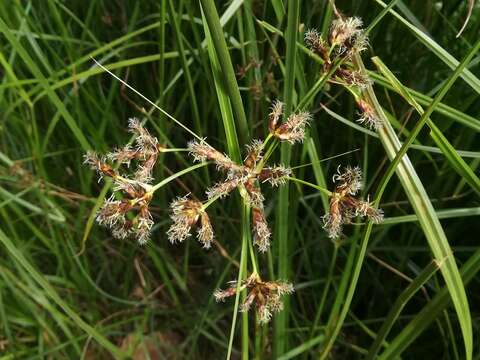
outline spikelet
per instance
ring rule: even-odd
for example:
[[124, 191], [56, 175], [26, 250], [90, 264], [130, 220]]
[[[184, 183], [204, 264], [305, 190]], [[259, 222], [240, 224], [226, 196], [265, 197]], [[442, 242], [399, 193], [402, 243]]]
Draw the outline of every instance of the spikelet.
[[332, 179], [334, 183], [337, 183], [336, 191], [344, 191], [351, 195], [355, 195], [362, 187], [362, 174], [361, 169], [357, 166], [354, 167], [348, 166], [345, 167], [341, 173], [340, 169], [340, 165], [337, 169], [337, 173], [333, 175]]
[[264, 167], [261, 171], [258, 176], [259, 181], [263, 182], [267, 182], [271, 185], [276, 187], [277, 186], [283, 185], [287, 182], [288, 178], [292, 173], [291, 169], [285, 167], [281, 165], [277, 166], [269, 167]]
[[357, 104], [360, 110], [359, 117], [356, 121], [362, 124], [371, 129], [376, 131], [380, 130], [383, 126], [383, 122], [375, 111], [369, 103], [362, 99], [358, 99]]
[[204, 141], [200, 141], [192, 140], [187, 145], [189, 152], [189, 154], [193, 157], [194, 161], [201, 162], [209, 160], [214, 162], [218, 169], [227, 170], [232, 170], [238, 169], [239, 166], [232, 161], [227, 155], [223, 154], [215, 149], [209, 145]]
[[269, 228], [266, 220], [264, 211], [262, 208], [254, 207], [252, 210], [252, 228], [254, 244], [257, 246], [260, 252], [266, 252], [270, 247], [270, 242], [271, 232]]
[[[182, 242], [191, 236], [192, 227], [197, 226], [197, 239], [206, 249], [210, 248], [212, 242], [214, 237], [213, 229], [208, 215], [205, 211], [201, 202], [191, 199], [187, 196], [179, 197], [170, 204], [172, 224], [167, 232], [167, 235], [171, 243]], [[198, 223], [200, 219], [200, 225]]]
[[[311, 119], [310, 113], [306, 112], [301, 112], [297, 113], [292, 113], [285, 122], [279, 125], [278, 122], [279, 117], [273, 116], [271, 114], [270, 127], [269, 125], [270, 133], [281, 141], [286, 141], [292, 144], [299, 142], [303, 142], [305, 135], [305, 130], [309, 123]], [[274, 105], [274, 110], [272, 110], [272, 114], [276, 113], [277, 101]], [[272, 121], [273, 118], [275, 121]]]
[[329, 237], [333, 239], [341, 237], [343, 225], [351, 223], [355, 217], [366, 217], [377, 224], [383, 221], [383, 211], [374, 207], [368, 200], [361, 200], [354, 197], [361, 188], [361, 172], [360, 168], [347, 166], [341, 172], [339, 167], [336, 174], [333, 177], [333, 181], [336, 185], [335, 191], [331, 194], [329, 213], [322, 217], [323, 223], [323, 227], [327, 232]]
[[[240, 291], [247, 289], [248, 293], [245, 299], [239, 309], [242, 312], [248, 312], [254, 304], [258, 320], [260, 324], [267, 324], [271, 319], [273, 314], [283, 310], [283, 303], [281, 299], [282, 296], [290, 294], [294, 292], [294, 288], [292, 284], [282, 281], [268, 282], [262, 281], [257, 273], [252, 273], [249, 277], [241, 282], [239, 289]], [[237, 293], [237, 282], [233, 280], [227, 290], [215, 290], [214, 295], [216, 301], [223, 301], [227, 298], [233, 296]]]

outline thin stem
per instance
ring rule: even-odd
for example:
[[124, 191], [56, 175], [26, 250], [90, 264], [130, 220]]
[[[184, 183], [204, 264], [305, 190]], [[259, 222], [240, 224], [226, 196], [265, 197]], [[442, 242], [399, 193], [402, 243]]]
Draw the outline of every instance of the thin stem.
[[256, 168], [255, 171], [258, 172], [262, 170], [265, 164], [271, 156], [278, 145], [279, 141], [278, 143], [277, 139], [274, 139], [274, 140], [270, 145], [267, 151], [264, 156], [259, 163]]
[[181, 176], [197, 169], [205, 166], [209, 164], [208, 162], [205, 162], [194, 165], [193, 165], [174, 174], [166, 178], [152, 187], [148, 192], [153, 193], [168, 183], [177, 178]]
[[332, 192], [322, 187], [306, 181], [293, 177], [286, 177], [286, 179], [305, 185], [309, 186], [329, 196], [332, 196]]
[[169, 118], [173, 121], [179, 126], [196, 138], [201, 141], [205, 140], [180, 122], [171, 115], [161, 108], [155, 103], [149, 99], [141, 93], [119, 77], [109, 70], [94, 58], [92, 57], [90, 58], [101, 68], [106, 72], [142, 98], [150, 104]]
[[[243, 230], [242, 235], [242, 243], [240, 259], [240, 265], [238, 274], [236, 292], [234, 309], [232, 319], [229, 341], [227, 353], [226, 358], [228, 360], [230, 359], [233, 347], [233, 343], [237, 318], [240, 299], [240, 291], [241, 283], [246, 273], [246, 269], [248, 240], [245, 232]], [[242, 215], [245, 216], [245, 214]]]
[[203, 203], [202, 209], [205, 210], [217, 200], [223, 195], [218, 195], [216, 196], [215, 196], [211, 198], [204, 204]]
[[160, 149], [160, 153], [177, 152], [187, 152], [190, 150], [186, 148], [166, 148], [161, 150]]
[[252, 265], [253, 271], [254, 273], [259, 274], [257, 262], [257, 260], [254, 252], [253, 243], [252, 241], [249, 241], [249, 252]]

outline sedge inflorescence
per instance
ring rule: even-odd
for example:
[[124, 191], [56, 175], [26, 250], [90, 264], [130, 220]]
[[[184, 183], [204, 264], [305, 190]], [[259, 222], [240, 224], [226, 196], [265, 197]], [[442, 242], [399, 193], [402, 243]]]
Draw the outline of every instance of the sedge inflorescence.
[[235, 295], [237, 291], [248, 290], [247, 296], [239, 308], [241, 312], [249, 311], [254, 304], [259, 322], [264, 324], [270, 321], [272, 314], [283, 310], [283, 305], [282, 296], [290, 294], [294, 292], [294, 288], [291, 283], [280, 281], [275, 281], [269, 282], [263, 281], [257, 273], [252, 273], [249, 277], [241, 281], [238, 286], [236, 281], [229, 282], [229, 287], [225, 290], [218, 289], [214, 292], [214, 296], [217, 302], [223, 301], [227, 298]]
[[[157, 138], [153, 137], [140, 123], [137, 119], [129, 119], [129, 130], [135, 137], [135, 146], [127, 145], [104, 155], [99, 155], [94, 152], [87, 152], [83, 162], [99, 173], [100, 178], [111, 178], [114, 184], [113, 193], [109, 198], [105, 200], [96, 217], [98, 223], [111, 229], [114, 237], [121, 239], [133, 237], [141, 244], [145, 244], [150, 236], [151, 229], [154, 223], [149, 207], [150, 202], [152, 198], [151, 183], [153, 181], [152, 172], [157, 160], [158, 154], [162, 151], [163, 147], [159, 145]], [[125, 174], [120, 174], [120, 170], [114, 167], [112, 163], [116, 163], [123, 168]], [[133, 171], [130, 166], [133, 161], [137, 164]]]
[[[265, 198], [261, 189], [261, 184], [267, 183], [273, 187], [277, 187], [285, 184], [292, 173], [291, 169], [280, 165], [267, 166], [265, 162], [269, 159], [264, 157], [264, 149], [268, 141], [254, 140], [246, 147], [246, 155], [242, 164], [238, 164], [233, 161], [225, 154], [217, 150], [202, 140], [193, 140], [188, 145], [188, 150], [194, 161], [210, 161], [215, 164], [218, 171], [224, 174], [224, 179], [218, 182], [206, 190], [207, 201], [225, 198], [235, 189], [240, 189], [243, 196], [251, 208], [251, 223], [254, 243], [261, 252], [266, 252], [270, 246], [271, 231], [266, 220], [264, 209]], [[281, 119], [283, 115], [283, 103], [279, 101], [274, 101], [269, 118], [269, 125], [270, 137], [293, 144], [297, 142], [302, 142], [305, 136], [305, 130], [311, 119], [310, 113], [305, 112], [293, 113], [281, 124]], [[172, 230], [172, 234], [177, 233]], [[178, 239], [182, 238], [181, 234]]]
[[364, 98], [364, 91], [372, 83], [367, 74], [357, 69], [352, 60], [353, 55], [358, 54], [367, 49], [368, 45], [368, 38], [362, 27], [363, 25], [362, 20], [356, 17], [350, 17], [346, 18], [340, 17], [332, 22], [329, 31], [327, 39], [324, 39], [320, 33], [315, 29], [311, 29], [306, 32], [304, 37], [307, 47], [322, 59], [323, 63], [323, 71], [326, 75], [333, 67], [335, 67], [331, 82], [340, 84], [346, 87], [354, 96], [359, 109], [359, 116], [356, 121], [363, 124], [369, 128], [375, 130], [380, 130], [383, 126], [383, 122], [371, 105], [366, 102]]
[[[310, 183], [293, 177], [292, 169], [280, 164], [270, 164], [269, 160], [279, 142], [294, 144], [303, 142], [312, 117], [310, 113], [303, 111], [295, 112], [285, 115], [283, 102], [277, 100], [272, 102], [271, 109], [268, 115], [268, 135], [262, 140], [253, 140], [246, 146], [243, 159], [232, 160], [228, 155], [210, 145], [205, 139], [195, 135], [196, 139], [189, 142], [186, 149], [168, 149], [174, 151], [187, 151], [193, 161], [203, 163], [190, 168], [194, 169], [212, 163], [222, 179], [206, 189], [203, 201], [190, 193], [176, 198], [170, 204], [170, 214], [171, 224], [166, 234], [171, 244], [184, 242], [194, 235], [205, 250], [217, 244], [211, 220], [207, 210], [211, 204], [230, 195], [236, 189], [243, 199], [250, 216], [252, 243], [248, 244], [253, 270], [249, 276], [241, 280], [231, 282], [226, 290], [217, 289], [214, 294], [216, 301], [223, 301], [241, 291], [248, 291], [239, 311], [245, 312], [254, 306], [260, 323], [267, 323], [275, 313], [283, 309], [282, 297], [294, 291], [293, 284], [283, 281], [263, 281], [259, 273], [254, 252], [254, 245], [261, 254], [269, 251], [272, 235], [265, 210], [266, 199], [262, 188], [265, 184], [275, 189], [291, 180], [306, 184]], [[149, 207], [155, 192], [164, 182], [153, 185], [153, 170], [160, 153], [166, 151], [138, 120], [132, 118], [129, 122], [129, 130], [134, 136], [134, 143], [115, 150], [105, 155], [90, 152], [85, 155], [85, 163], [98, 172], [101, 178], [111, 178], [114, 184], [113, 193], [105, 200], [96, 217], [98, 223], [110, 228], [114, 237], [121, 239], [134, 238], [142, 245], [149, 240], [154, 222]], [[306, 31], [305, 38], [307, 45], [323, 59], [325, 72], [330, 71], [339, 59], [343, 62], [336, 67], [333, 77], [345, 86], [363, 89], [370, 83], [368, 77], [352, 68], [350, 60], [353, 54], [363, 51], [367, 45], [367, 39], [361, 27], [363, 23], [357, 18], [339, 19], [332, 23], [327, 40], [323, 39], [316, 30]], [[369, 200], [361, 200], [357, 196], [362, 186], [362, 176], [360, 168], [347, 166], [332, 176], [336, 188], [331, 192], [314, 184], [310, 185], [330, 195], [329, 212], [323, 216], [324, 227], [331, 239], [341, 237], [343, 226], [352, 222], [355, 217], [365, 217], [378, 224], [383, 218], [383, 211], [375, 207]], [[378, 128], [377, 116], [368, 102], [359, 96], [357, 102], [362, 111], [361, 121], [373, 128]]]
[[343, 224], [350, 224], [355, 217], [366, 217], [376, 224], [380, 223], [383, 219], [383, 210], [374, 207], [372, 203], [367, 200], [360, 200], [355, 197], [362, 187], [362, 174], [360, 168], [347, 166], [343, 170], [337, 169], [337, 173], [333, 177], [333, 181], [336, 185], [335, 189], [330, 198], [330, 206], [329, 213], [323, 217], [324, 227], [328, 233], [329, 237], [333, 239], [338, 238], [342, 233]]

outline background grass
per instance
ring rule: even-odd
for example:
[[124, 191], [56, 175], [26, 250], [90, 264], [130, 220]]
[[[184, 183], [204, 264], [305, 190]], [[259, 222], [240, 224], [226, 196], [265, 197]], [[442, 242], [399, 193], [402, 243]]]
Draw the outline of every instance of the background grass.
[[[242, 244], [243, 211], [237, 196], [213, 205], [211, 215], [219, 244], [206, 252], [193, 240], [174, 246], [167, 239], [169, 200], [190, 191], [199, 195], [218, 177], [213, 169], [200, 169], [176, 179], [158, 192], [152, 206], [156, 223], [150, 245], [141, 248], [134, 241], [120, 241], [92, 222], [94, 213], [108, 190], [82, 164], [83, 153], [90, 148], [102, 152], [128, 141], [127, 118], [134, 116], [145, 119], [151, 132], [170, 147], [184, 147], [192, 136], [95, 65], [92, 56], [189, 128], [235, 159], [248, 139], [265, 137], [270, 102], [278, 97], [292, 109], [306, 105], [314, 114], [310, 135], [303, 145], [280, 151], [273, 160], [298, 165], [314, 163], [294, 171], [297, 178], [331, 188], [330, 178], [339, 164], [361, 165], [365, 174], [365, 195], [374, 194], [389, 165], [388, 156], [377, 135], [355, 124], [356, 104], [342, 88], [328, 83], [318, 92], [321, 65], [302, 45], [302, 30], [313, 27], [325, 32], [333, 16], [328, 1], [218, 1], [202, 0], [205, 23], [197, 1], [0, 1], [0, 358], [103, 358], [131, 356], [139, 358], [224, 358], [230, 349], [232, 357], [289, 358], [329, 357], [355, 359], [376, 353], [381, 357], [465, 359], [464, 341], [457, 315], [440, 271], [435, 271], [425, 229], [421, 227], [410, 198], [394, 174], [380, 201], [387, 220], [366, 234], [362, 223], [347, 227], [346, 237], [332, 243], [320, 225], [329, 200], [314, 189], [293, 185], [278, 192], [266, 192], [267, 217], [275, 236], [270, 254], [256, 256], [266, 279], [285, 278], [297, 285], [278, 321], [262, 329], [256, 326], [253, 315], [235, 323], [231, 347], [229, 341], [234, 301], [215, 305], [211, 292], [238, 276]], [[373, 80], [375, 94], [400, 142], [407, 141], [412, 133], [408, 156], [443, 228], [465, 286], [473, 329], [473, 358], [479, 358], [478, 334], [480, 253], [478, 241], [480, 207], [478, 202], [480, 57], [477, 53], [451, 84], [453, 71], [472, 49], [480, 31], [480, 11], [477, 4], [464, 34], [455, 38], [468, 12], [468, 1], [397, 1], [387, 13], [379, 0], [335, 1], [342, 13], [361, 17], [369, 30], [371, 48], [362, 56]], [[159, 181], [191, 165], [183, 152], [162, 154], [155, 173]], [[445, 85], [449, 89], [442, 101], [434, 106], [425, 127], [416, 134], [415, 125]]]

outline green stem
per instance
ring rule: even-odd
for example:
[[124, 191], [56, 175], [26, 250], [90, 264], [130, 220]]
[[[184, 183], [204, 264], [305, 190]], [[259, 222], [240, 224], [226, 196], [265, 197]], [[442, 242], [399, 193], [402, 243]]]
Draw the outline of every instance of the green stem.
[[200, 0], [205, 17], [207, 21], [211, 36], [221, 67], [226, 89], [229, 96], [238, 126], [240, 139], [242, 143], [246, 143], [246, 141], [249, 137], [249, 129], [246, 116], [244, 109], [233, 66], [228, 50], [223, 31], [215, 4], [214, 0]]
[[153, 193], [165, 185], [179, 177], [199, 168], [203, 167], [209, 164], [208, 162], [202, 162], [204, 163], [197, 164], [189, 167], [171, 175], [155, 185], [148, 191], [152, 193]]
[[397, 319], [406, 304], [418, 290], [422, 288], [423, 286], [438, 269], [440, 268], [441, 264], [435, 260], [434, 260], [409, 284], [396, 300], [377, 334], [375, 339], [369, 350], [368, 355], [364, 358], [367, 360], [373, 360], [377, 355], [380, 348], [390, 331], [394, 323]]
[[[245, 204], [243, 204], [242, 219], [242, 241], [239, 270], [237, 280], [237, 285], [236, 292], [234, 309], [232, 319], [230, 334], [226, 359], [229, 360], [231, 356], [233, 347], [233, 343], [238, 312], [240, 300], [240, 292], [241, 283], [245, 276], [247, 272], [248, 246], [248, 233], [249, 229], [246, 229], [246, 223], [248, 218], [246, 218]], [[247, 344], [246, 353], [248, 357], [248, 327], [247, 332], [246, 341], [244, 331], [245, 326], [242, 326], [242, 352], [245, 351], [244, 347], [245, 341]], [[242, 322], [243, 324], [248, 323], [245, 321], [245, 317], [243, 317]], [[247, 315], [245, 312], [243, 315]]]
[[300, 179], [293, 177], [286, 177], [286, 179], [311, 187], [329, 196], [333, 195], [332, 194], [332, 192], [322, 187], [317, 185]]

